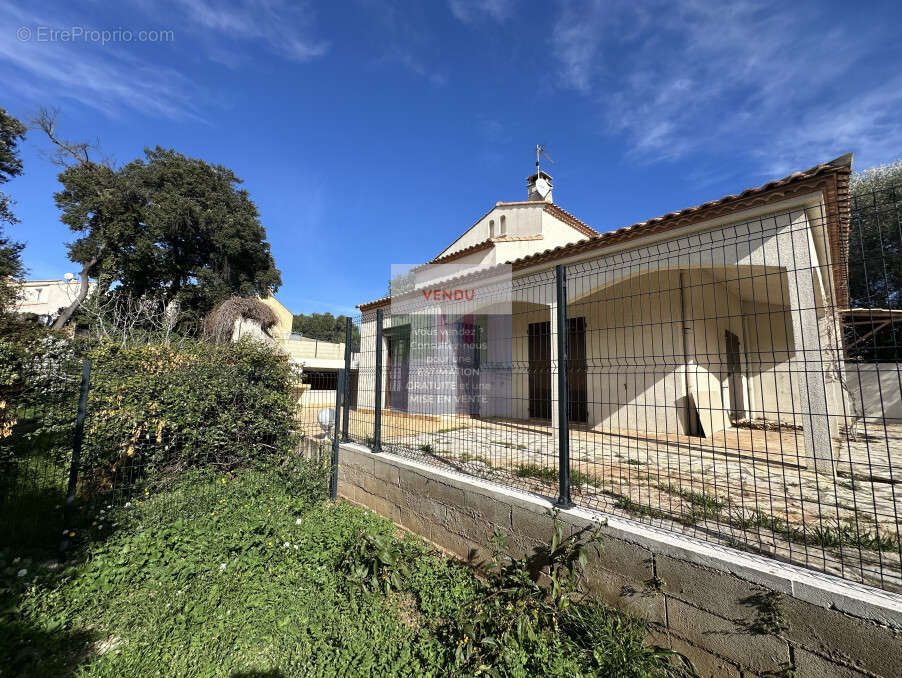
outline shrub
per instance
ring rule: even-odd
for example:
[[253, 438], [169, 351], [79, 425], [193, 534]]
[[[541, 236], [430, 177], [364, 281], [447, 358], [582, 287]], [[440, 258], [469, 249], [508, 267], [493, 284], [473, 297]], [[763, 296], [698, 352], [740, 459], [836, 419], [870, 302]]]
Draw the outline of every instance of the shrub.
[[80, 360], [77, 355], [76, 342], [37, 327], [0, 337], [0, 466], [4, 466], [4, 473], [14, 473], [16, 462], [38, 451], [49, 457], [71, 449], [71, 439], [76, 413], [79, 383]]
[[261, 344], [248, 341], [217, 346], [199, 342], [185, 342], [177, 348], [156, 344], [125, 348], [107, 343], [91, 352], [94, 363], [85, 432], [83, 467], [95, 483], [130, 481], [135, 474], [174, 473], [188, 467], [211, 466], [225, 470], [268, 456], [284, 454], [291, 449], [294, 406], [292, 394], [294, 371], [286, 359]]

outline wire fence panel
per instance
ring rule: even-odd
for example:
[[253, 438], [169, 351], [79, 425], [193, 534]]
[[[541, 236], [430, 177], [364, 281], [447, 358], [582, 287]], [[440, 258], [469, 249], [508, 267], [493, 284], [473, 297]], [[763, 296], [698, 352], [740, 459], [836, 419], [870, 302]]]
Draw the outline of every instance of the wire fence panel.
[[[383, 385], [382, 443], [387, 450], [461, 472], [557, 498], [562, 435], [569, 444], [570, 493], [575, 503], [887, 589], [902, 590], [902, 545], [900, 541], [902, 438], [902, 211], [900, 187], [889, 187], [846, 205], [811, 201], [691, 232], [659, 236], [643, 244], [583, 258], [566, 266], [566, 299], [556, 298], [554, 269], [514, 275], [509, 336], [510, 380], [504, 412], [491, 403], [415, 415], [408, 402], [413, 392], [409, 329], [387, 313], [381, 346], [376, 347], [373, 306], [363, 313], [358, 405], [371, 400], [378, 376]], [[558, 388], [566, 374], [567, 405], [558, 411]], [[448, 356], [445, 366], [459, 370], [464, 363], [459, 353]], [[557, 346], [566, 332], [566, 364], [557, 359]], [[375, 375], [373, 354], [383, 352], [382, 375]], [[556, 316], [558, 304], [566, 304], [566, 330]], [[491, 347], [482, 359], [492, 363]]]
[[37, 549], [43, 549], [60, 543], [64, 524], [64, 507], [72, 454], [72, 439], [75, 429], [82, 364], [81, 360], [58, 351], [53, 342], [48, 341], [43, 354], [20, 361], [12, 359], [7, 363], [0, 391], [0, 518], [0, 544], [14, 543]]

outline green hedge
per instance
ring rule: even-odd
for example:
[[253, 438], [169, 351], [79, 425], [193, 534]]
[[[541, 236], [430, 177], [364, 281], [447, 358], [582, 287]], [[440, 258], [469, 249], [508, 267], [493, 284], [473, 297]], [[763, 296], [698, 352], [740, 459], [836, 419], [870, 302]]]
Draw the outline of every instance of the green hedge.
[[114, 484], [125, 475], [177, 472], [188, 467], [213, 466], [227, 470], [265, 456], [286, 454], [292, 447], [295, 404], [292, 392], [296, 374], [286, 359], [266, 347], [250, 341], [221, 345], [190, 341], [175, 347], [151, 344], [127, 349], [113, 344], [101, 346], [90, 352], [93, 364], [85, 434], [83, 470], [97, 481]]

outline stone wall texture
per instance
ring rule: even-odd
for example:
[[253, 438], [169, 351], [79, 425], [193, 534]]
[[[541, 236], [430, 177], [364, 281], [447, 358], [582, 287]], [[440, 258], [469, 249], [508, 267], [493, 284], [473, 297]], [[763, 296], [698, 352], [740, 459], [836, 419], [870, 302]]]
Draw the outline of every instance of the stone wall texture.
[[[690, 658], [701, 676], [796, 676], [800, 678], [839, 676], [902, 677], [902, 601], [890, 594], [860, 587], [845, 590], [843, 582], [716, 546], [703, 544], [611, 516], [603, 528], [604, 544], [587, 565], [587, 583], [593, 593], [611, 605], [654, 622], [653, 643], [676, 649]], [[551, 533], [550, 502], [543, 498], [497, 486], [387, 454], [376, 455], [357, 445], [343, 445], [340, 452], [339, 493], [343, 498], [370, 509], [465, 561], [477, 563], [488, 558], [488, 542], [496, 528], [508, 532], [513, 555], [521, 555], [547, 540]], [[785, 621], [783, 630], [771, 634], [753, 630], [767, 608], [763, 603], [771, 592], [781, 594], [777, 605]], [[572, 532], [585, 529], [605, 516], [578, 509], [558, 514]]]

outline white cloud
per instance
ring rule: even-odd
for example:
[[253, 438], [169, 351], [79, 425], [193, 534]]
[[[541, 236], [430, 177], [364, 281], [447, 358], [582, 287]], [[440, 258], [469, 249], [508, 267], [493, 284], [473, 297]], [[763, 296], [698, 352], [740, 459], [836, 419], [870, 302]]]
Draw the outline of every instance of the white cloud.
[[[177, 119], [200, 118], [195, 101], [199, 95], [198, 88], [186, 77], [175, 70], [150, 64], [136, 57], [128, 46], [106, 45], [59, 41], [40, 41], [36, 38], [38, 26], [73, 26], [76, 22], [52, 21], [48, 17], [29, 13], [7, 5], [0, 7], [0, 80], [9, 91], [36, 105], [55, 105], [66, 98], [114, 117], [125, 109], [136, 110], [150, 115]], [[20, 40], [17, 33], [23, 26], [32, 31], [29, 40]]]
[[[216, 7], [207, 0], [170, 0], [165, 4], [133, 0], [126, 29], [172, 31], [172, 39], [140, 45], [115, 40], [105, 44], [88, 40], [38, 40], [39, 27], [62, 29], [80, 25], [93, 30], [122, 29], [121, 18], [111, 14], [97, 25], [87, 25], [78, 12], [66, 6], [33, 11], [9, 4], [0, 4], [0, 80], [8, 91], [35, 105], [56, 105], [68, 99], [113, 117], [128, 109], [152, 116], [176, 119], [200, 119], [201, 104], [212, 97], [199, 84], [184, 74], [184, 69], [166, 66], [182, 57], [200, 57], [231, 65], [250, 57], [254, 48], [263, 49], [290, 61], [307, 62], [327, 52], [328, 43], [314, 35], [313, 14], [307, 3], [284, 0], [244, 0]], [[22, 28], [32, 31], [30, 39], [22, 39]]]
[[458, 20], [467, 23], [474, 23], [482, 19], [487, 18], [503, 24], [512, 14], [515, 4], [514, 0], [449, 0], [449, 6], [452, 13]]
[[[288, 0], [240, 0], [230, 5], [220, 3], [212, 4], [205, 0], [173, 0], [175, 10], [180, 13], [195, 30], [203, 31], [209, 41], [216, 45], [216, 37], [222, 37], [262, 46], [283, 57], [302, 62], [324, 55], [329, 47], [328, 42], [317, 37], [314, 33], [312, 9], [307, 2], [292, 2]], [[147, 9], [159, 16], [159, 4], [145, 5]]]
[[877, 42], [883, 26], [872, 23], [873, 35], [851, 34], [836, 19], [790, 5], [742, 0], [729, 3], [689, 0], [677, 4], [608, 2], [569, 2], [557, 17], [551, 35], [551, 48], [558, 64], [557, 87], [577, 90], [597, 101], [606, 130], [625, 139], [635, 160], [645, 162], [679, 159], [693, 153], [742, 154], [756, 158], [764, 171], [798, 169], [854, 149], [858, 167], [884, 160], [902, 150], [902, 88], [897, 78], [877, 84], [867, 81], [876, 73], [859, 65]]

